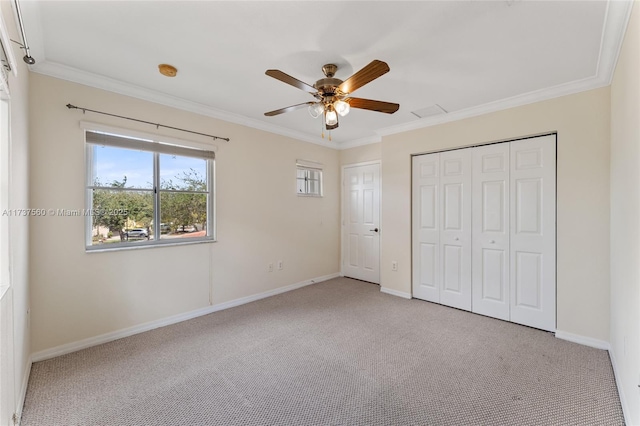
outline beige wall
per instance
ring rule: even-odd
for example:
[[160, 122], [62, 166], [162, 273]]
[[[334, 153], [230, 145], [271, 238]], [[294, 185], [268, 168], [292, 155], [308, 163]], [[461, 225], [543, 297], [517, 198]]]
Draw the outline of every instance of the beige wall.
[[626, 410], [627, 419], [631, 424], [640, 425], [640, 393], [638, 387], [640, 379], [640, 111], [640, 6], [636, 3], [633, 8], [611, 88], [611, 295], [611, 353], [617, 368], [617, 378]]
[[[64, 108], [67, 103], [231, 138], [231, 142], [216, 141], [217, 243], [94, 253], [85, 253], [83, 217], [47, 217], [31, 219], [32, 304], [33, 352], [38, 351], [209, 306], [210, 289], [213, 304], [230, 301], [339, 271], [339, 152], [327, 148], [57, 79], [32, 73], [30, 102], [31, 126], [31, 207], [82, 209], [84, 205], [85, 153], [83, 134], [78, 121], [84, 120], [209, 143], [205, 138], [194, 139], [183, 133], [158, 130], [150, 126]], [[314, 160], [325, 165], [324, 198], [302, 198], [295, 195], [295, 159]], [[283, 271], [267, 272], [267, 264], [284, 261]]]
[[[557, 330], [607, 342], [609, 338], [609, 146], [609, 88], [604, 88], [472, 118], [384, 137], [381, 146], [382, 178], [381, 286], [411, 294], [411, 225], [410, 221], [411, 185], [410, 175], [412, 154], [512, 139], [525, 136], [558, 131], [557, 220]], [[343, 151], [342, 163], [363, 158], [372, 159], [370, 152], [363, 152], [364, 147]], [[391, 270], [391, 261], [398, 261], [399, 267], [397, 273]]]
[[372, 144], [361, 146], [340, 151], [340, 165], [347, 165], [372, 161], [376, 161], [381, 159], [381, 142]]
[[[21, 397], [26, 388], [26, 378], [31, 365], [30, 358], [31, 354], [29, 316], [29, 255], [28, 251], [29, 221], [27, 217], [11, 217], [9, 222], [10, 256], [10, 272], [12, 289], [15, 375], [14, 386], [15, 405], [13, 412], [21, 413]], [[28, 208], [29, 182], [28, 157], [29, 153], [28, 114], [29, 72], [22, 58], [24, 53], [16, 44], [8, 43], [16, 58], [17, 76], [9, 74], [9, 83], [11, 95], [10, 106], [10, 163], [9, 208], [16, 209]], [[20, 40], [20, 34], [16, 27], [11, 2], [0, 1], [2, 15], [11, 39]]]

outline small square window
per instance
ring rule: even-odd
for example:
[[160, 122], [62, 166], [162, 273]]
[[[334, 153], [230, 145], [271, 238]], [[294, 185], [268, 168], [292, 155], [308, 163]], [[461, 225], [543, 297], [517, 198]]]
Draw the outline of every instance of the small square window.
[[322, 189], [322, 178], [323, 172], [321, 164], [314, 163], [311, 165], [307, 162], [297, 161], [297, 174], [296, 191], [298, 196], [305, 196], [322, 197], [323, 194]]

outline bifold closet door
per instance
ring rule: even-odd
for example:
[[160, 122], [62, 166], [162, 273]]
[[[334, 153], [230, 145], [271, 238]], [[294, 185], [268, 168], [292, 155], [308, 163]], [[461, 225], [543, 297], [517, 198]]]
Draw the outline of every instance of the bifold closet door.
[[440, 218], [439, 209], [439, 183], [440, 153], [415, 156], [412, 160], [412, 231], [413, 235], [412, 242], [412, 289], [413, 297], [433, 302], [440, 302], [439, 281], [440, 274], [439, 251], [440, 238], [439, 223]]
[[556, 135], [542, 137], [510, 142], [510, 186], [511, 210], [510, 225], [511, 229], [510, 250], [511, 257], [510, 286], [511, 309], [510, 321], [550, 331], [555, 331], [556, 315], [556, 184]]
[[417, 156], [413, 158], [413, 209], [412, 213], [413, 221], [413, 296], [420, 299], [436, 302], [462, 309], [471, 310], [471, 154], [469, 150], [455, 150], [440, 153]]
[[556, 314], [556, 135], [552, 135], [503, 143], [418, 156], [413, 158], [412, 180], [413, 292], [414, 297], [550, 331], [555, 331]]
[[510, 204], [509, 199], [510, 143], [501, 143], [474, 148], [472, 154], [473, 159], [472, 208], [472, 250], [473, 254], [472, 275], [472, 311], [481, 314], [505, 320], [510, 319], [509, 275], [510, 253], [509, 246], [510, 235], [509, 218]]
[[471, 198], [471, 149], [460, 149], [440, 153], [440, 207], [441, 217], [440, 240], [440, 277], [441, 281], [440, 292], [440, 303], [465, 310], [471, 310], [472, 301], [471, 288]]

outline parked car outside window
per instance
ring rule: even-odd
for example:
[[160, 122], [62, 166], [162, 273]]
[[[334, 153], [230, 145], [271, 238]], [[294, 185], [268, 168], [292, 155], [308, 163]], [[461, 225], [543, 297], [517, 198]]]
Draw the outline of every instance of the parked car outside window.
[[132, 229], [126, 232], [127, 237], [130, 239], [149, 239], [149, 235], [146, 229], [140, 228], [135, 228], [137, 229]]

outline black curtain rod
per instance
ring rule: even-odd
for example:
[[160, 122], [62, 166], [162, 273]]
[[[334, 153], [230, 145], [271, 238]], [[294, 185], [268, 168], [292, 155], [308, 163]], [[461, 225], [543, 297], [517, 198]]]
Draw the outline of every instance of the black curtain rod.
[[180, 128], [165, 125], [161, 124], [138, 119], [109, 113], [76, 106], [71, 104], [67, 104], [66, 107], [70, 109], [77, 109], [82, 110], [83, 114], [87, 112], [87, 111], [95, 113], [114, 117], [128, 120], [156, 126], [156, 128], [162, 127], [170, 129], [189, 133], [213, 138], [214, 140], [218, 139], [223, 140], [229, 142], [231, 139], [203, 133], [202, 133]]

